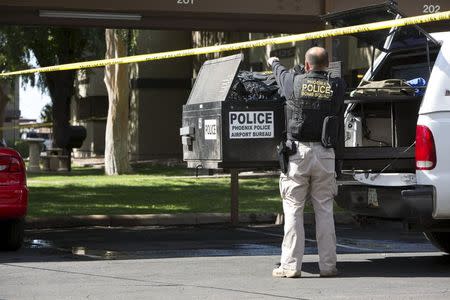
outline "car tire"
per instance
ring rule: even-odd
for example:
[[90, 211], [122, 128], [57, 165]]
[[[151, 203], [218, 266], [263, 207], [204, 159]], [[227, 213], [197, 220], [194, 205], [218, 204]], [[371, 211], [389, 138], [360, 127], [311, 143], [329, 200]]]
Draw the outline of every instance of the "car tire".
[[16, 219], [12, 220], [4, 221], [0, 223], [0, 250], [5, 251], [15, 251], [22, 247], [24, 236], [24, 219]]
[[450, 232], [424, 232], [425, 235], [428, 240], [436, 247], [440, 250], [442, 251], [450, 254]]

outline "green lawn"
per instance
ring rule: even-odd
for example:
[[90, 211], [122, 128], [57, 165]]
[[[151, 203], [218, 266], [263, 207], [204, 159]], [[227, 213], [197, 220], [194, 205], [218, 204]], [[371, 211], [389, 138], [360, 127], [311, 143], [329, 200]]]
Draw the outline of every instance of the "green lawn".
[[[104, 176], [102, 170], [85, 168], [81, 169], [74, 169], [70, 174], [33, 174], [28, 176], [28, 184], [30, 192], [29, 203], [29, 216], [36, 216], [111, 214], [144, 214], [167, 213], [206, 212], [228, 212], [230, 203], [229, 178], [192, 178], [185, 175], [193, 175], [193, 171], [183, 168], [139, 166], [134, 168], [136, 174], [120, 176]], [[259, 179], [240, 179], [240, 213], [251, 213], [282, 212], [277, 178], [261, 178]]]

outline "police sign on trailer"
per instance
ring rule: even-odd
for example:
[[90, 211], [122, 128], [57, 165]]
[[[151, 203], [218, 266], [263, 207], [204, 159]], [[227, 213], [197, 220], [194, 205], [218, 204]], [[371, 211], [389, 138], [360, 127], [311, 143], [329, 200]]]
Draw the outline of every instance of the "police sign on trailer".
[[183, 106], [183, 113], [182, 126], [180, 133], [183, 144], [183, 160], [187, 162], [188, 168], [221, 169], [254, 169], [273, 168], [278, 166], [278, 159], [276, 153], [277, 144], [283, 139], [284, 121], [284, 104], [276, 94], [273, 99], [253, 101], [239, 101], [231, 96], [240, 67], [244, 59], [243, 54], [238, 54], [207, 61], [202, 65], [186, 105]]
[[215, 119], [207, 119], [209, 120], [204, 120], [205, 124], [204, 128], [205, 136], [205, 140], [216, 140], [217, 138], [217, 120]]
[[249, 139], [274, 138], [274, 116], [273, 111], [242, 111], [240, 112], [229, 112], [229, 129], [230, 139]]

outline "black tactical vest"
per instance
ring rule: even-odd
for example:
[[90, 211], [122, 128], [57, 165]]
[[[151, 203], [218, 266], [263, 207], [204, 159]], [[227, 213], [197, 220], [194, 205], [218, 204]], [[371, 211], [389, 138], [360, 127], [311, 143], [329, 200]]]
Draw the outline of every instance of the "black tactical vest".
[[343, 98], [344, 88], [343, 81], [339, 78], [329, 78], [327, 72], [312, 72], [305, 74], [294, 77], [294, 94], [286, 101], [287, 139], [305, 142], [319, 142], [321, 138], [323, 124], [323, 120], [328, 116], [337, 116], [343, 103]]

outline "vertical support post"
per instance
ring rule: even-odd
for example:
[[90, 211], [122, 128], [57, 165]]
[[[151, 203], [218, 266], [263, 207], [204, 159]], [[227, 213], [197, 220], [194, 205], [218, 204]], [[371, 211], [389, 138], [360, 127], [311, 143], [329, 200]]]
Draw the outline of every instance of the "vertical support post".
[[71, 158], [72, 150], [74, 149], [68, 149], [67, 152], [68, 152], [67, 156], [68, 154], [67, 163], [68, 165], [67, 166], [68, 172], [71, 172]]
[[391, 102], [390, 105], [391, 105], [390, 109], [391, 117], [391, 131], [392, 137], [391, 139], [392, 147], [397, 147], [397, 132], [396, 127], [397, 129], [396, 120], [396, 115], [395, 102]]
[[[337, 53], [335, 53], [333, 45], [333, 38], [329, 37], [330, 38], [325, 38], [325, 43], [324, 47], [328, 52], [330, 61], [336, 61], [335, 57]], [[328, 0], [322, 0], [321, 3], [321, 14], [324, 15], [328, 13], [333, 10], [334, 6], [334, 1]]]
[[239, 171], [236, 169], [231, 169], [231, 181], [230, 185], [231, 189], [231, 196], [230, 217], [231, 223], [233, 226], [237, 226], [239, 222]]
[[27, 171], [32, 172], [40, 172], [40, 158], [41, 146], [44, 141], [44, 139], [36, 138], [28, 138], [24, 141], [28, 142], [29, 148], [29, 163], [27, 169]]

